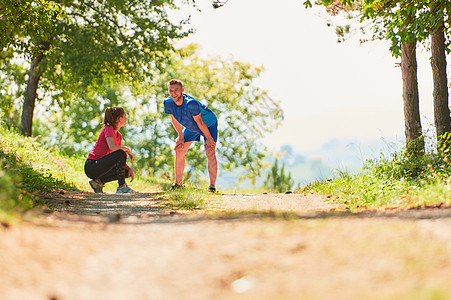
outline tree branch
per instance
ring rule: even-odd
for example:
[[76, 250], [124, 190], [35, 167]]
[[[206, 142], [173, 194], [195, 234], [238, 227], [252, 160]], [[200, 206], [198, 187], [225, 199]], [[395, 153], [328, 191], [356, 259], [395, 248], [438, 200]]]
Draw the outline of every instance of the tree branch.
[[212, 4], [213, 8], [215, 8], [216, 9], [221, 7], [225, 5], [229, 0], [213, 0]]

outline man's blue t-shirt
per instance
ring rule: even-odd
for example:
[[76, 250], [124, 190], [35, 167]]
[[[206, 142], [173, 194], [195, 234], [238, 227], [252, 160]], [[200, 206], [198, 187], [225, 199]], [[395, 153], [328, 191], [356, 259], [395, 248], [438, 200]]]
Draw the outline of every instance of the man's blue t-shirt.
[[216, 115], [205, 105], [200, 102], [191, 96], [187, 94], [183, 93], [183, 103], [181, 106], [177, 106], [170, 96], [164, 100], [164, 105], [165, 113], [172, 114], [177, 121], [187, 129], [192, 132], [194, 132], [202, 134], [202, 132], [195, 121], [193, 117], [201, 114], [202, 119], [208, 128], [213, 125], [217, 122]]

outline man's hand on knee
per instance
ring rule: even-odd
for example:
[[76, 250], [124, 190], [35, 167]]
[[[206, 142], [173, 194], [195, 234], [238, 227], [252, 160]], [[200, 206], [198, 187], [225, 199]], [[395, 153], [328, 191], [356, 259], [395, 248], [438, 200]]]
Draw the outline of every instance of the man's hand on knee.
[[175, 151], [179, 150], [183, 150], [184, 148], [185, 143], [183, 141], [181, 142], [177, 142], [174, 148]]
[[174, 146], [174, 150], [177, 150], [177, 148], [182, 147], [183, 150], [184, 142], [184, 137], [182, 136], [178, 136], [175, 141], [176, 143], [175, 148]]
[[214, 150], [216, 146], [216, 143], [212, 137], [211, 139], [207, 139], [205, 143], [205, 149], [207, 150], [211, 149]]

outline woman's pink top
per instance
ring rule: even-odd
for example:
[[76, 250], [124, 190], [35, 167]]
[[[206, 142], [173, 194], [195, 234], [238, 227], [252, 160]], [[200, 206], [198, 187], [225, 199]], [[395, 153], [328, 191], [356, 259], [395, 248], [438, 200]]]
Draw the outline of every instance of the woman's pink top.
[[111, 153], [112, 152], [109, 148], [108, 144], [106, 140], [107, 137], [113, 137], [115, 142], [115, 144], [120, 146], [122, 141], [122, 136], [120, 132], [115, 133], [114, 128], [111, 126], [104, 126], [92, 150], [88, 155], [87, 159], [90, 159], [97, 160]]

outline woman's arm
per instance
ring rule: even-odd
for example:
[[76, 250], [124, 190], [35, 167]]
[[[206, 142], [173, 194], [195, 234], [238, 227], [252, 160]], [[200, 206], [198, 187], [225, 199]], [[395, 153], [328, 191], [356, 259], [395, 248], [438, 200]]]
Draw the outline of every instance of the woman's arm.
[[114, 138], [110, 136], [109, 136], [105, 138], [109, 147], [110, 151], [114, 152], [120, 150], [122, 150], [129, 156], [132, 161], [133, 159], [133, 155], [128, 147], [124, 146], [116, 145], [115, 142]]
[[135, 176], [134, 175], [134, 171], [132, 166], [131, 166], [127, 163], [126, 162], [125, 169], [128, 170], [128, 174], [129, 174], [131, 178], [130, 182], [132, 182], [133, 181]]

